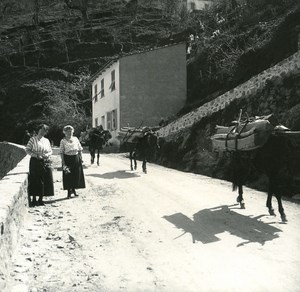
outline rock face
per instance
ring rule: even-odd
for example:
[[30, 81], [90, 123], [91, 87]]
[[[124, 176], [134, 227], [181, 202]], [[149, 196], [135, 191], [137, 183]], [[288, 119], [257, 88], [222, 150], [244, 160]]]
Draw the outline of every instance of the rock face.
[[[67, 123], [73, 123], [79, 134], [90, 123], [91, 107], [89, 84], [89, 78], [108, 61], [120, 55], [134, 51], [138, 51], [155, 46], [160, 46], [184, 40], [186, 35], [181, 33], [185, 28], [171, 27], [171, 19], [162, 18], [160, 13], [156, 9], [148, 8], [140, 8], [143, 16], [142, 18], [133, 19], [130, 13], [123, 9], [121, 3], [116, 3], [108, 7], [95, 7], [89, 11], [89, 23], [84, 23], [76, 12], [68, 10], [57, 3], [49, 6], [45, 4], [41, 7], [38, 25], [31, 25], [30, 7], [23, 16], [17, 11], [13, 11], [5, 17], [5, 25], [0, 31], [1, 35], [0, 54], [0, 114], [1, 118], [0, 133], [0, 140], [7, 140], [20, 143], [25, 129], [32, 131], [37, 123], [46, 122], [51, 125], [50, 139], [57, 143], [62, 136], [58, 129]], [[59, 107], [63, 111], [56, 111]]]
[[[188, 64], [188, 97], [185, 112], [214, 98], [281, 60], [297, 50], [297, 38], [300, 12], [295, 0], [264, 7], [248, 7], [249, 11], [238, 8], [227, 16], [228, 6], [220, 11], [205, 11], [188, 14], [166, 6], [167, 2], [155, 1], [138, 1], [134, 15], [126, 8], [125, 1], [89, 1], [85, 16], [77, 9], [64, 5], [62, 1], [45, 1], [37, 1], [39, 7], [27, 1], [10, 1], [10, 5], [0, 2], [0, 8], [2, 12], [0, 35], [1, 39], [0, 46], [0, 140], [20, 142], [25, 129], [32, 130], [37, 122], [47, 122], [53, 130], [49, 134], [54, 143], [60, 139], [61, 127], [67, 123], [74, 123], [79, 134], [90, 121], [91, 113], [89, 78], [108, 61], [120, 55], [186, 40], [190, 41], [189, 35], [193, 34], [192, 50]], [[214, 17], [216, 13], [224, 15], [222, 23]], [[254, 17], [251, 9], [259, 9], [259, 15]], [[214, 37], [213, 30], [220, 32]], [[63, 111], [54, 111], [59, 107]]]

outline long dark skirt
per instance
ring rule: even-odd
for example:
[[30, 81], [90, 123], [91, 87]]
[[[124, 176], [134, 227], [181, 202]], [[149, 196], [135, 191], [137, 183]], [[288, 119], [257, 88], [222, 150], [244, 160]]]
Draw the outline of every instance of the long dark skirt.
[[52, 169], [48, 167], [45, 167], [43, 161], [33, 157], [31, 157], [29, 165], [28, 190], [28, 195], [31, 196], [52, 196], [54, 195], [54, 191], [53, 178]]
[[85, 188], [85, 181], [82, 164], [81, 160], [79, 156], [80, 155], [64, 155], [64, 157], [65, 165], [69, 168], [70, 172], [71, 173], [67, 174], [63, 171], [63, 186], [64, 190], [72, 189]]

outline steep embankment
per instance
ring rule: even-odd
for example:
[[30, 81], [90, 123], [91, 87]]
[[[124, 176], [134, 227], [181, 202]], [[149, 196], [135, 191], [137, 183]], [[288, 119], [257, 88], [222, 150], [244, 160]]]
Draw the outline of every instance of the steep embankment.
[[[267, 115], [272, 113], [275, 124], [281, 123], [291, 129], [300, 131], [300, 77], [299, 52], [272, 68], [261, 73], [250, 80], [231, 91], [208, 103], [191, 113], [184, 116], [181, 120], [170, 124], [168, 131], [160, 131], [165, 135], [169, 133], [161, 142], [161, 148], [157, 160], [160, 164], [170, 167], [186, 171], [198, 173], [223, 179], [229, 179], [228, 174], [226, 154], [221, 155], [212, 151], [211, 137], [215, 132], [215, 125], [229, 125], [232, 120], [237, 119], [240, 108], [250, 116], [260, 116]], [[260, 181], [263, 178], [257, 173], [253, 174], [254, 181], [251, 186], [266, 190], [266, 180]], [[185, 124], [190, 126], [186, 128], [182, 128]]]
[[[186, 112], [211, 100], [242, 83], [291, 55], [297, 51], [300, 20], [300, 13], [299, 4], [292, 4], [285, 6], [267, 5], [255, 8], [255, 3], [248, 11], [239, 9], [229, 14], [224, 11], [215, 11], [224, 16], [221, 22], [217, 18], [205, 17], [204, 22], [205, 28], [198, 40], [194, 41], [192, 45], [193, 49], [191, 58], [188, 62], [188, 98], [186, 107], [182, 112]], [[217, 34], [212, 36], [213, 33]]]
[[162, 18], [160, 10], [139, 7], [138, 15], [143, 15], [134, 19], [131, 13], [119, 7], [103, 9], [99, 7], [89, 13], [89, 23], [83, 23], [79, 16], [58, 5], [44, 6], [40, 13], [40, 25], [32, 25], [30, 13], [6, 15], [6, 25], [1, 28], [0, 59], [0, 81], [1, 85], [0, 96], [1, 107], [0, 140], [7, 140], [21, 143], [25, 128], [32, 130], [34, 125], [40, 122], [47, 122], [51, 127], [50, 137], [56, 144], [60, 137], [60, 128], [67, 123], [73, 123], [78, 133], [90, 123], [91, 111], [91, 101], [88, 80], [98, 69], [113, 58], [130, 52], [143, 50], [150, 47], [163, 45], [184, 40], [185, 36], [181, 27], [173, 25], [171, 18]]
[[[192, 126], [181, 130], [181, 131], [162, 140], [162, 146], [156, 162], [169, 167], [224, 179], [228, 178], [226, 166], [227, 160], [212, 151], [210, 136], [214, 133], [216, 124], [223, 125], [229, 125], [232, 120], [236, 119], [240, 109], [250, 116], [266, 115], [272, 113], [278, 121], [294, 130], [300, 130], [300, 92], [299, 83], [300, 75], [299, 64], [295, 64], [291, 74], [282, 73], [273, 77], [272, 69], [263, 76], [257, 74], [263, 71], [295, 53], [299, 48], [299, 36], [300, 14], [299, 4], [295, 4], [284, 10], [268, 6], [262, 7], [258, 14], [249, 14], [251, 10], [233, 14], [214, 26], [212, 30], [221, 29], [214, 37], [200, 38], [192, 43], [193, 50], [188, 65], [188, 88], [189, 92], [186, 107], [182, 110], [182, 114], [216, 99], [216, 97], [226, 103], [222, 110], [203, 118]], [[226, 98], [233, 100], [236, 86], [256, 75], [253, 80], [258, 84], [245, 87], [244, 97], [231, 102], [226, 102]], [[250, 185], [266, 190], [266, 181], [260, 182], [261, 178], [257, 173], [253, 175], [260, 178]], [[234, 19], [235, 23], [230, 26], [229, 22]], [[182, 123], [189, 124], [190, 120]], [[274, 16], [275, 10], [278, 17]], [[169, 127], [173, 127], [172, 122]]]
[[25, 1], [11, 1], [7, 7], [4, 2], [0, 4], [3, 14], [1, 19], [0, 66], [0, 118], [0, 140], [20, 142], [25, 128], [32, 129], [33, 125], [42, 121], [51, 125], [50, 137], [56, 144], [60, 137], [60, 128], [66, 123], [73, 123], [79, 133], [90, 122], [91, 110], [90, 92], [88, 84], [89, 77], [107, 62], [119, 55], [180, 41], [187, 40], [190, 33], [194, 34], [195, 38], [191, 45], [192, 49], [188, 64], [188, 91], [187, 106], [181, 111], [184, 113], [214, 98], [281, 60], [296, 50], [297, 44], [297, 25], [299, 25], [299, 4], [294, 0], [279, 2], [258, 1], [237, 5], [225, 1], [207, 10], [189, 14], [181, 10], [171, 10], [176, 6], [158, 9], [140, 0], [136, 11], [127, 9], [122, 2], [115, 0], [108, 4], [92, 3], [87, 9], [89, 20], [84, 21], [81, 14], [64, 6], [62, 1], [40, 1], [38, 12], [39, 23], [31, 24], [36, 13], [33, 6]]

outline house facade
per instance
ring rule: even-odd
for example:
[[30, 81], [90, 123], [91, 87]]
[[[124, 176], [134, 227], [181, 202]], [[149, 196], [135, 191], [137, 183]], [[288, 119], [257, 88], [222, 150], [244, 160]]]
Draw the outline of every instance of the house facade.
[[150, 50], [121, 57], [108, 65], [98, 72], [92, 79], [92, 123], [93, 127], [101, 125], [106, 129], [111, 131], [113, 138], [117, 138], [119, 132], [122, 127], [157, 126], [162, 119], [165, 119], [175, 114], [184, 106], [186, 99], [186, 43], [181, 43]]
[[[178, 8], [182, 7], [186, 7], [188, 12], [190, 12], [196, 10], [201, 10], [209, 8], [211, 4], [212, 4], [214, 0], [181, 0], [177, 1], [177, 6]], [[143, 5], [145, 6], [150, 5], [157, 8], [162, 9], [167, 4], [165, 4], [160, 0], [139, 0], [139, 5]]]
[[103, 70], [95, 79], [92, 84], [92, 126], [95, 127], [102, 125], [104, 129], [112, 131], [119, 129], [120, 113], [120, 96], [119, 65], [119, 61], [115, 61]]
[[197, 10], [201, 10], [209, 8], [212, 5], [213, 1], [214, 0], [185, 0], [185, 4], [187, 8], [188, 13], [189, 12]]

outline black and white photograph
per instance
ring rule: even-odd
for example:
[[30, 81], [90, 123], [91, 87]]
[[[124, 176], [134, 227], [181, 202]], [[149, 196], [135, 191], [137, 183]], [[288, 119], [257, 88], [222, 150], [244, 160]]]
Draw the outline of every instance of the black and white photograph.
[[0, 0], [0, 292], [300, 292], [300, 0]]

